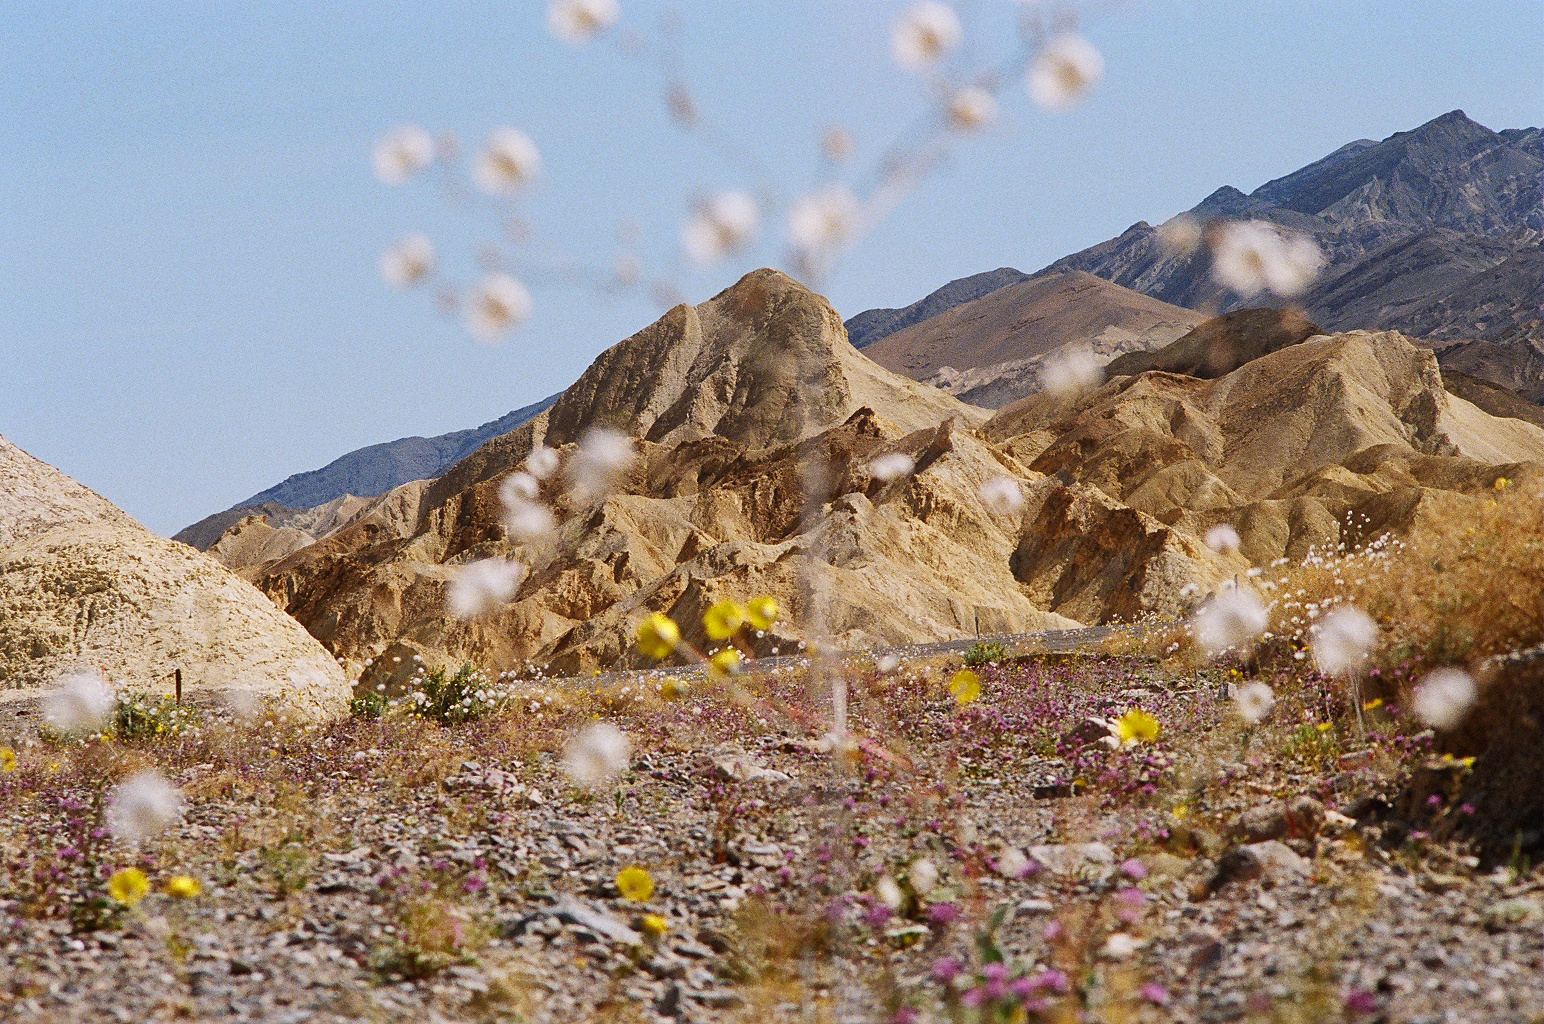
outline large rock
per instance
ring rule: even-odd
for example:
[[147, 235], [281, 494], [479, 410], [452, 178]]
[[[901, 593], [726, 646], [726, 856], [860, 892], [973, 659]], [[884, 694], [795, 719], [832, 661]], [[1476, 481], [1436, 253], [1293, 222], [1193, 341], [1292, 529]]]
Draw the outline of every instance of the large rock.
[[282, 698], [298, 709], [322, 712], [341, 710], [349, 691], [340, 667], [300, 625], [218, 562], [182, 544], [155, 536], [106, 500], [0, 437], [0, 611], [0, 689], [9, 700], [32, 695], [70, 669], [102, 669], [119, 688], [170, 691], [169, 673], [181, 668], [186, 691], [194, 696], [234, 690]]

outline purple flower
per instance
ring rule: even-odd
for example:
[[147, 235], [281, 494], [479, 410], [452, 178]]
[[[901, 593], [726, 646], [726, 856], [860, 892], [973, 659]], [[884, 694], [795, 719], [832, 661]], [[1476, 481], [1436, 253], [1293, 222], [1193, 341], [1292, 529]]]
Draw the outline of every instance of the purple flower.
[[960, 916], [960, 909], [953, 903], [944, 902], [930, 905], [927, 911], [927, 916], [930, 922], [936, 925], [946, 926], [956, 921]]
[[1054, 942], [1060, 939], [1064, 933], [1064, 927], [1060, 921], [1053, 920], [1045, 925], [1043, 932], [1043, 938], [1049, 942]]
[[920, 1019], [920, 1014], [916, 1008], [907, 1006], [898, 1009], [891, 1018], [891, 1024], [916, 1024]]
[[1167, 1006], [1170, 1000], [1170, 994], [1163, 985], [1156, 983], [1149, 983], [1141, 987], [1139, 995], [1145, 1000], [1159, 1006]]
[[961, 994], [960, 999], [961, 1003], [967, 1007], [974, 1008], [979, 1006], [983, 1000], [985, 995], [984, 990], [979, 987], [968, 989]]
[[1460, 813], [1466, 816], [1472, 816], [1476, 810], [1473, 804], [1465, 803], [1458, 808]]
[[1442, 799], [1440, 795], [1434, 793], [1429, 796], [1426, 801], [1426, 806], [1434, 808], [1440, 806], [1442, 802]]
[[930, 974], [935, 981], [941, 984], [947, 984], [953, 981], [960, 973], [962, 969], [960, 962], [953, 958], [946, 957], [935, 960], [930, 969]]
[[1070, 979], [1062, 970], [1052, 968], [1042, 972], [1035, 980], [1036, 987], [1049, 990], [1059, 994], [1065, 994], [1070, 988]]
[[1344, 1007], [1347, 1013], [1353, 1016], [1371, 1015], [1377, 1011], [1378, 1005], [1376, 998], [1372, 993], [1364, 989], [1355, 988], [1347, 991], [1344, 997]]
[[1132, 880], [1139, 881], [1147, 877], [1148, 870], [1143, 862], [1136, 858], [1130, 858], [1123, 862], [1120, 867], [1121, 872]]

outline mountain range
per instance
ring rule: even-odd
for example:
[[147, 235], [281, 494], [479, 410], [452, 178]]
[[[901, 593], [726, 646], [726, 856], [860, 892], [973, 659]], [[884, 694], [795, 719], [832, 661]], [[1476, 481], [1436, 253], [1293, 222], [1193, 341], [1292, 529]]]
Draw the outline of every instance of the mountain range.
[[[1184, 214], [1202, 225], [1223, 217], [1267, 220], [1312, 235], [1328, 258], [1324, 270], [1300, 303], [1305, 316], [1322, 330], [1395, 329], [1437, 353], [1447, 388], [1498, 414], [1544, 423], [1544, 250], [1544, 139], [1537, 127], [1495, 132], [1454, 111], [1380, 141], [1359, 140], [1249, 193], [1224, 185]], [[1202, 323], [1210, 314], [1244, 305], [1212, 282], [1205, 250], [1185, 254], [1166, 250], [1158, 227], [1140, 221], [1115, 238], [1070, 255], [1031, 275], [1006, 267], [953, 281], [905, 308], [864, 310], [844, 323], [849, 341], [883, 366], [946, 390], [971, 404], [999, 408], [1036, 390], [1044, 359], [1073, 342], [1101, 361], [1162, 347]], [[255, 515], [274, 528], [291, 530], [283, 544], [301, 544], [333, 530], [372, 498], [413, 480], [434, 478], [484, 443], [529, 421], [557, 401], [555, 395], [475, 428], [431, 438], [409, 438], [352, 451], [319, 470], [298, 474], [180, 532], [175, 538], [206, 550], [242, 519]]]

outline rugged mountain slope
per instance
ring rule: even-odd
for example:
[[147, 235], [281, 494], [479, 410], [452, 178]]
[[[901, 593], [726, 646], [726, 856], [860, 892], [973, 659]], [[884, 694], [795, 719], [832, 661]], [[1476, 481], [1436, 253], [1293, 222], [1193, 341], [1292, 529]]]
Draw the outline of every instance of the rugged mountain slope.
[[263, 516], [275, 529], [290, 526], [295, 513], [350, 496], [363, 497], [377, 496], [409, 481], [433, 478], [492, 438], [509, 432], [550, 406], [558, 396], [549, 397], [479, 426], [428, 438], [414, 436], [358, 449], [341, 456], [320, 469], [296, 474], [226, 510], [212, 515], [183, 529], [172, 538], [204, 551], [233, 524], [253, 514]]
[[1172, 306], [1082, 272], [1071, 272], [1011, 284], [889, 335], [865, 349], [865, 354], [890, 370], [939, 386], [971, 403], [997, 408], [1037, 388], [1039, 365], [1048, 356], [1075, 342], [1105, 360], [1126, 352], [1162, 347], [1203, 321], [1202, 314]]
[[999, 288], [1027, 280], [1029, 276], [1010, 267], [995, 270], [952, 281], [921, 299], [901, 309], [880, 308], [863, 311], [845, 322], [849, 340], [857, 348], [865, 348], [887, 336], [987, 294]]
[[[987, 435], [1031, 470], [1096, 488], [1106, 498], [1193, 537], [1224, 521], [1239, 529], [1248, 561], [1261, 565], [1279, 557], [1302, 558], [1310, 548], [1405, 529], [1420, 516], [1461, 514], [1465, 501], [1480, 501], [1497, 476], [1538, 479], [1544, 470], [1544, 430], [1519, 420], [1494, 418], [1444, 390], [1435, 356], [1395, 333], [1356, 332], [1310, 339], [1261, 356], [1212, 381], [1158, 371], [1116, 378], [1074, 402], [1036, 394], [1002, 410], [987, 426]], [[1077, 608], [1051, 607], [1076, 616]]]
[[0, 692], [32, 692], [70, 670], [102, 669], [118, 685], [165, 691], [167, 674], [180, 667], [191, 693], [237, 690], [289, 697], [300, 708], [339, 711], [349, 691], [338, 665], [298, 624], [216, 561], [181, 544], [154, 536], [108, 501], [0, 438], [0, 609]]
[[[1268, 220], [1313, 235], [1329, 259], [1318, 287], [1303, 299], [1308, 316], [1330, 329], [1393, 328], [1417, 335], [1492, 338], [1491, 328], [1474, 331], [1472, 310], [1454, 299], [1443, 305], [1430, 297], [1462, 291], [1478, 274], [1537, 252], [1544, 223], [1544, 155], [1537, 128], [1495, 133], [1455, 110], [1411, 131], [1397, 133], [1381, 142], [1360, 141], [1245, 195], [1229, 186], [1220, 189], [1187, 213], [1202, 223], [1215, 218]], [[1228, 308], [1240, 298], [1222, 293], [1210, 279], [1207, 255], [1167, 251], [1156, 228], [1141, 221], [1116, 238], [1056, 261], [1041, 274], [1080, 269], [1172, 303], [1193, 308]], [[1537, 307], [1538, 284], [1521, 274], [1502, 291], [1511, 299], [1531, 296], [1522, 308]]]
[[1209, 319], [1182, 337], [1160, 349], [1128, 353], [1110, 362], [1105, 369], [1106, 379], [1157, 370], [1208, 379], [1222, 376], [1259, 357], [1324, 333], [1318, 326], [1294, 311], [1265, 308], [1238, 310]]
[[[1538, 474], [1544, 431], [1515, 420], [1498, 420], [1444, 393], [1435, 357], [1395, 334], [1318, 337], [1268, 352], [1210, 381], [1157, 371], [1117, 379], [1075, 401], [1037, 394], [1003, 410], [982, 427], [983, 412], [876, 366], [846, 343], [838, 317], [824, 301], [775, 271], [759, 271], [697, 308], [683, 306], [603, 354], [551, 409], [474, 453], [436, 481], [399, 487], [323, 539], [244, 571], [353, 667], [386, 653], [507, 668], [533, 662], [564, 672], [637, 661], [629, 641], [632, 625], [649, 610], [667, 611], [692, 634], [703, 610], [716, 599], [768, 591], [801, 621], [813, 612], [837, 642], [855, 647], [1180, 612], [1191, 584], [1207, 590], [1252, 564], [1384, 528], [1400, 530], [1425, 514], [1459, 514], [1502, 473], [1524, 481]], [[554, 447], [568, 464], [586, 431], [600, 424], [633, 436], [639, 461], [604, 498], [580, 501], [556, 475], [541, 490], [560, 518], [557, 535], [532, 546], [514, 543], [500, 524], [500, 485], [538, 443]], [[446, 615], [445, 590], [463, 567], [487, 557], [515, 558], [530, 568], [513, 599], [485, 618], [458, 621]], [[985, 506], [981, 485], [1003, 477], [1017, 481], [1027, 505], [1011, 516]], [[1225, 519], [1245, 534], [1245, 554], [1212, 552], [1198, 538]], [[249, 524], [227, 535], [215, 551], [252, 551], [283, 542]], [[915, 473], [885, 482], [869, 469], [875, 457], [893, 452], [914, 460]], [[759, 648], [788, 650], [794, 635], [776, 630]]]

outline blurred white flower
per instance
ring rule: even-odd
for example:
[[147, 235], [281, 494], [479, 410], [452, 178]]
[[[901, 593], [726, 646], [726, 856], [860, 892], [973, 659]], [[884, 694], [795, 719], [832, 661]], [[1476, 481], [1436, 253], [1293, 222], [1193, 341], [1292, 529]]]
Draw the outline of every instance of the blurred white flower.
[[412, 234], [403, 238], [384, 252], [381, 258], [380, 267], [383, 278], [391, 287], [402, 288], [410, 286], [432, 273], [435, 262], [434, 248], [430, 240], [422, 234]]
[[545, 504], [516, 497], [504, 500], [504, 511], [502, 522], [508, 534], [516, 540], [529, 543], [537, 541], [552, 534], [556, 529], [556, 517]]
[[487, 558], [464, 565], [457, 570], [446, 591], [447, 608], [455, 618], [472, 618], [493, 611], [514, 597], [525, 574], [525, 567], [519, 563], [497, 558]]
[[894, 654], [886, 654], [879, 657], [876, 663], [876, 668], [880, 673], [887, 674], [896, 670], [900, 664], [900, 658]]
[[952, 7], [937, 0], [921, 0], [902, 13], [893, 24], [891, 38], [893, 59], [902, 67], [914, 71], [925, 70], [961, 43], [963, 32], [961, 24]]
[[547, 13], [547, 25], [552, 34], [561, 40], [572, 45], [584, 45], [615, 23], [620, 13], [618, 0], [550, 0]]
[[1214, 526], [1207, 531], [1204, 537], [1204, 542], [1208, 548], [1218, 553], [1229, 553], [1238, 551], [1241, 545], [1241, 539], [1236, 529], [1229, 524], [1223, 523]]
[[930, 859], [920, 858], [910, 865], [907, 875], [913, 889], [919, 896], [925, 896], [937, 886], [939, 879], [939, 872]]
[[1323, 263], [1323, 255], [1315, 241], [1306, 235], [1284, 232], [1273, 225], [1259, 221], [1237, 221], [1225, 224], [1216, 232], [1212, 250], [1212, 277], [1221, 285], [1243, 296], [1251, 296], [1265, 289], [1283, 297], [1301, 294], [1312, 282]]
[[1027, 73], [1027, 87], [1030, 96], [1035, 103], [1048, 110], [1063, 110], [1079, 102], [1099, 83], [1104, 71], [1104, 61], [1099, 51], [1080, 35], [1066, 33], [1051, 39], [1035, 57]]
[[64, 677], [42, 701], [43, 719], [50, 728], [63, 733], [95, 732], [106, 727], [117, 701], [116, 693], [100, 676], [90, 673], [76, 673]]
[[1117, 932], [1109, 935], [1101, 950], [1101, 955], [1107, 959], [1118, 961], [1127, 959], [1133, 955], [1140, 946], [1140, 942], [1132, 936], [1123, 932]]
[[1083, 345], [1069, 344], [1048, 355], [1039, 368], [1040, 379], [1043, 390], [1061, 397], [1071, 397], [1099, 386], [1103, 381], [1103, 363], [1090, 349]]
[[540, 481], [533, 475], [524, 471], [516, 471], [507, 476], [500, 487], [500, 499], [506, 506], [522, 501], [533, 501], [538, 498], [540, 491]]
[[977, 87], [965, 87], [952, 92], [947, 103], [947, 113], [949, 124], [956, 129], [968, 132], [976, 131], [986, 127], [996, 119], [998, 107], [995, 97], [988, 90]]
[[1378, 639], [1377, 623], [1367, 614], [1354, 606], [1343, 605], [1331, 609], [1313, 629], [1310, 641], [1310, 647], [1319, 670], [1327, 674], [1341, 674], [1354, 671], [1362, 665], [1373, 651]]
[[870, 461], [868, 468], [870, 475], [876, 480], [887, 482], [911, 474], [915, 468], [915, 462], [910, 456], [900, 452], [892, 452], [877, 457]]
[[636, 457], [632, 440], [620, 432], [603, 428], [591, 428], [582, 437], [575, 452], [566, 466], [566, 474], [573, 493], [582, 500], [592, 500], [603, 495], [615, 487], [618, 480], [632, 465]]
[[376, 142], [372, 152], [372, 160], [375, 174], [382, 182], [393, 185], [401, 184], [434, 161], [435, 145], [433, 137], [424, 129], [416, 125], [403, 125], [393, 130]]
[[628, 766], [631, 750], [631, 740], [620, 730], [610, 723], [596, 722], [586, 727], [570, 739], [564, 749], [562, 769], [572, 783], [583, 788], [596, 788], [613, 782]]
[[985, 481], [978, 490], [978, 496], [989, 509], [999, 515], [1012, 516], [1018, 513], [1024, 505], [1024, 497], [1019, 482], [1011, 477], [999, 476]]
[[1179, 596], [1183, 599], [1190, 599], [1199, 595], [1201, 590], [1200, 586], [1194, 582], [1183, 585], [1179, 592]]
[[183, 801], [180, 792], [156, 771], [144, 771], [132, 776], [112, 789], [109, 795], [106, 822], [109, 831], [117, 838], [126, 842], [136, 843], [160, 833], [178, 821], [182, 813]]
[[789, 239], [794, 248], [804, 254], [821, 255], [837, 250], [850, 241], [856, 233], [861, 215], [861, 204], [851, 189], [838, 185], [831, 185], [803, 196], [794, 201], [788, 216], [787, 230]]
[[681, 239], [683, 248], [694, 261], [704, 266], [710, 266], [741, 250], [752, 242], [760, 226], [760, 214], [755, 200], [748, 194], [738, 191], [725, 191], [714, 195], [699, 203], [682, 228]]
[[884, 875], [875, 883], [875, 896], [883, 905], [894, 911], [899, 910], [904, 902], [904, 895], [897, 882], [890, 875]]
[[1202, 239], [1202, 228], [1197, 219], [1188, 214], [1179, 214], [1157, 228], [1157, 240], [1167, 254], [1179, 256], [1190, 255], [1199, 249]]
[[1208, 655], [1214, 657], [1229, 650], [1242, 647], [1252, 643], [1268, 626], [1267, 610], [1257, 595], [1251, 589], [1235, 589], [1224, 591], [1196, 611], [1193, 622], [1194, 634], [1198, 642]]
[[1445, 730], [1454, 728], [1463, 720], [1477, 697], [1476, 685], [1469, 673], [1453, 668], [1437, 669], [1425, 677], [1413, 694], [1412, 710], [1421, 721], [1435, 728]]
[[855, 147], [855, 142], [850, 132], [838, 126], [834, 126], [826, 129], [822, 134], [821, 147], [823, 155], [833, 163], [841, 163], [850, 158]]
[[558, 467], [559, 459], [557, 451], [540, 444], [536, 444], [526, 458], [524, 463], [526, 471], [538, 480], [548, 479]]
[[1001, 876], [1011, 879], [1020, 879], [1030, 870], [1030, 862], [1028, 858], [1022, 851], [1015, 847], [1007, 847], [996, 857], [996, 870]]
[[1256, 681], [1245, 684], [1235, 691], [1233, 697], [1236, 711], [1245, 722], [1251, 725], [1257, 724], [1268, 714], [1275, 702], [1273, 690], [1265, 683]]
[[539, 152], [533, 140], [522, 132], [507, 127], [492, 132], [474, 170], [475, 180], [480, 187], [490, 193], [500, 195], [514, 194], [529, 186], [539, 173], [541, 164]]
[[502, 272], [495, 272], [482, 277], [469, 296], [466, 314], [468, 328], [474, 336], [483, 341], [493, 341], [523, 323], [530, 315], [533, 303], [530, 293], [518, 280]]

